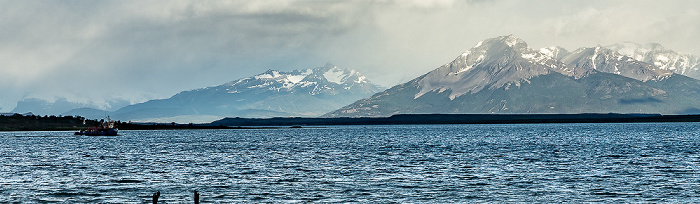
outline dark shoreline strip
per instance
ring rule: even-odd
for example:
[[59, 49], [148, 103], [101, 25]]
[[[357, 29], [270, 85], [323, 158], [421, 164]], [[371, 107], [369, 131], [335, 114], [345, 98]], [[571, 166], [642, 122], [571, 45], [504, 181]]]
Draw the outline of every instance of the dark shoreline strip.
[[399, 125], [422, 124], [517, 124], [540, 123], [639, 123], [662, 122], [700, 122], [700, 115], [671, 115], [649, 114], [401, 114], [388, 117], [370, 117], [348, 118], [299, 118], [295, 117], [285, 118], [268, 118], [264, 119], [244, 118], [227, 118], [213, 122], [207, 125], [216, 126], [299, 126], [338, 125]]

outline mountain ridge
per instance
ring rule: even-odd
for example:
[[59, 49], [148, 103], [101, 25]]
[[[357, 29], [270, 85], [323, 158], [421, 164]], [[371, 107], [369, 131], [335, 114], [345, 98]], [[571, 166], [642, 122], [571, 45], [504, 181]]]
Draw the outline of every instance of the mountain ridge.
[[689, 54], [683, 54], [667, 48], [657, 43], [649, 43], [644, 45], [631, 42], [624, 42], [606, 46], [606, 48], [613, 50], [636, 60], [652, 64], [661, 69], [688, 76], [696, 79], [700, 79], [700, 57]]

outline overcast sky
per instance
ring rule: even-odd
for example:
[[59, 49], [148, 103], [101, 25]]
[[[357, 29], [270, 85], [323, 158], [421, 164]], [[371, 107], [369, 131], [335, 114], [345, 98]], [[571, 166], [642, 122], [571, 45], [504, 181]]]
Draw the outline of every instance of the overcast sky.
[[308, 1], [304, 0], [222, 1], [181, 0], [65, 1], [0, 0], [0, 112], [10, 112], [18, 100], [33, 97], [47, 99], [63, 97], [76, 101], [101, 103], [116, 98], [127, 99], [134, 103], [157, 98], [166, 98], [180, 91], [217, 85], [272, 69], [285, 71], [318, 67], [330, 62], [341, 68], [356, 69], [378, 84], [389, 87], [407, 81], [449, 62], [481, 40], [511, 34], [524, 40], [533, 48], [558, 45], [571, 49], [629, 41], [643, 43], [656, 42], [676, 51], [700, 55], [700, 1], [681, 1], [635, 0], [627, 1], [493, 0], [388, 0]]

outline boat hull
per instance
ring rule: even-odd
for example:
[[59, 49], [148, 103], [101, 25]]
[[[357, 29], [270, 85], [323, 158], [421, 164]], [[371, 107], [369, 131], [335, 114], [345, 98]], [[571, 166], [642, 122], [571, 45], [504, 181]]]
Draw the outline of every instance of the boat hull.
[[110, 129], [91, 131], [85, 131], [75, 132], [75, 135], [95, 136], [117, 136], [118, 134], [118, 129], [116, 128], [108, 128]]

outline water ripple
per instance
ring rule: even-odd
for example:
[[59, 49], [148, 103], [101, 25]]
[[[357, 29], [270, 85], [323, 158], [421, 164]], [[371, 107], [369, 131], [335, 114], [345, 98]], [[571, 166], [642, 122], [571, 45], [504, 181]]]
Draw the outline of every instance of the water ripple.
[[152, 193], [160, 190], [162, 202], [171, 203], [190, 202], [193, 190], [200, 191], [202, 203], [313, 202], [447, 203], [496, 202], [658, 202], [687, 203], [700, 202], [699, 152], [700, 134], [695, 123], [671, 123], [667, 124], [568, 124], [472, 125], [376, 126], [342, 126], [314, 129], [123, 131], [119, 137], [98, 137], [72, 136], [70, 132], [0, 132], [0, 193], [0, 202], [147, 203]]

